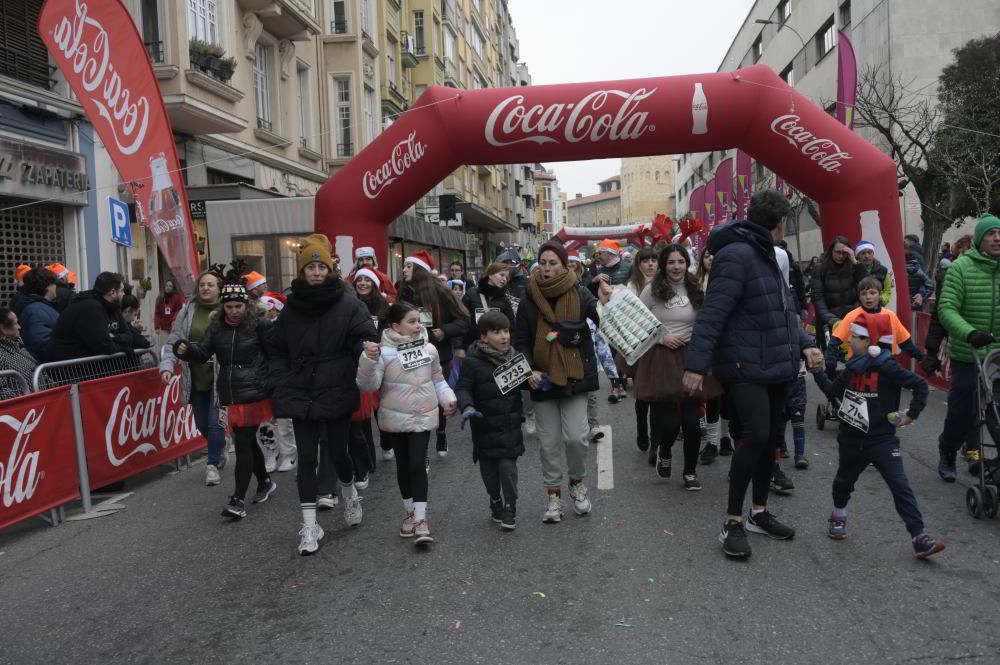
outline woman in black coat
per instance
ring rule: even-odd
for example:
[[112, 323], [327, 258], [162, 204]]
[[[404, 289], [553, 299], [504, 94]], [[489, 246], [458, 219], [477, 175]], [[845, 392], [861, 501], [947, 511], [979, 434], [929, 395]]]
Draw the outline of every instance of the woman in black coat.
[[174, 343], [173, 351], [176, 357], [189, 362], [206, 363], [214, 356], [217, 362], [216, 389], [220, 405], [227, 407], [228, 424], [233, 428], [236, 453], [235, 488], [222, 512], [223, 516], [239, 519], [247, 515], [244, 501], [252, 473], [257, 478], [258, 486], [253, 503], [261, 503], [267, 500], [277, 487], [267, 474], [263, 452], [257, 444], [256, 433], [260, 423], [273, 419], [266, 382], [267, 362], [264, 349], [265, 320], [258, 321], [249, 307], [249, 299], [238, 270], [234, 270], [221, 291], [221, 308], [215, 311], [204, 337], [197, 343], [182, 339]]
[[[828, 247], [819, 266], [813, 270], [811, 282], [811, 296], [816, 312], [816, 318], [821, 325], [817, 325], [817, 337], [822, 325], [831, 328], [849, 312], [859, 306], [857, 287], [861, 280], [869, 274], [862, 264], [856, 262], [848, 240], [842, 236], [836, 236]], [[820, 348], [826, 346], [820, 343]]]
[[316, 522], [318, 456], [320, 445], [329, 456], [341, 484], [347, 524], [354, 526], [362, 522], [362, 510], [354, 483], [354, 469], [349, 450], [350, 416], [360, 406], [360, 393], [356, 383], [357, 364], [365, 341], [377, 341], [377, 335], [367, 308], [345, 289], [345, 284], [333, 271], [332, 246], [325, 235], [314, 234], [301, 241], [298, 260], [299, 276], [293, 281], [287, 303], [275, 323], [268, 345], [275, 417], [292, 419], [298, 452], [297, 484], [303, 520], [298, 551], [303, 555], [315, 553], [325, 533]]
[[463, 298], [463, 304], [470, 313], [470, 330], [465, 340], [468, 346], [478, 338], [478, 319], [485, 312], [495, 310], [505, 315], [513, 328], [515, 313], [511, 303], [508, 287], [510, 272], [509, 267], [501, 263], [494, 262], [487, 267], [485, 276], [479, 279], [477, 285], [470, 287]]

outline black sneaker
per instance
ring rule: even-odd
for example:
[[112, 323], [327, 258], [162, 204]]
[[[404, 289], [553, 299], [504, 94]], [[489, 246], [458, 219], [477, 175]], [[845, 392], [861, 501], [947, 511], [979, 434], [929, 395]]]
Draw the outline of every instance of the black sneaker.
[[493, 522], [497, 523], [501, 523], [503, 514], [504, 507], [502, 499], [490, 499], [490, 511]]
[[656, 469], [657, 474], [662, 478], [668, 478], [671, 476], [672, 458], [657, 458]]
[[719, 456], [730, 456], [734, 453], [731, 439], [727, 436], [721, 438], [720, 445]]
[[229, 517], [233, 519], [241, 519], [245, 517], [247, 513], [246, 513], [244, 500], [231, 496], [228, 503], [223, 509], [221, 514], [225, 517]]
[[651, 443], [648, 453], [647, 459], [650, 466], [656, 465], [657, 459], [657, 452], [658, 446]]
[[706, 444], [701, 453], [700, 462], [703, 465], [709, 465], [719, 456], [719, 451], [716, 445], [712, 443]]
[[914, 555], [918, 558], [925, 559], [945, 549], [946, 545], [942, 542], [936, 541], [927, 534], [924, 533], [913, 540]]
[[636, 442], [639, 450], [644, 452], [649, 449], [650, 443], [648, 433], [644, 432], [639, 432]]
[[516, 509], [513, 504], [509, 504], [503, 507], [501, 522], [501, 528], [504, 530], [514, 530], [516, 527]]
[[751, 513], [746, 522], [746, 529], [750, 532], [767, 535], [773, 539], [784, 540], [793, 538], [795, 534], [795, 529], [781, 523], [769, 512], [765, 510], [755, 515]]
[[771, 491], [781, 494], [789, 494], [795, 488], [794, 484], [791, 480], [780, 468], [776, 463], [774, 470], [769, 486]]
[[253, 504], [265, 503], [269, 498], [277, 489], [277, 484], [269, 478], [264, 486], [258, 486], [258, 489], [253, 498]]
[[734, 520], [727, 520], [724, 524], [718, 538], [722, 546], [722, 550], [726, 556], [736, 558], [747, 558], [751, 556], [752, 551], [742, 522]]
[[957, 472], [955, 458], [955, 454], [949, 455], [939, 453], [939, 462], [937, 470], [939, 475], [942, 480], [948, 483], [954, 483], [957, 479]]
[[609, 403], [614, 404], [618, 403], [619, 399], [619, 395], [613, 392], [609, 394], [607, 399]]
[[696, 474], [690, 473], [692, 474], [683, 474], [683, 480], [684, 488], [689, 491], [699, 491], [702, 489], [702, 485], [698, 479]]
[[437, 435], [436, 447], [437, 453], [440, 458], [445, 458], [448, 453], [448, 444], [446, 436], [444, 432], [439, 432]]

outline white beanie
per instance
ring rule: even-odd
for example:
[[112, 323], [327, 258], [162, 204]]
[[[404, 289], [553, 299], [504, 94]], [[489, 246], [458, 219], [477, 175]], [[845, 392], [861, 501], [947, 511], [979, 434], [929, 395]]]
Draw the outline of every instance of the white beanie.
[[367, 278], [373, 282], [377, 290], [381, 290], [381, 283], [379, 278], [376, 273], [371, 270], [367, 268], [362, 268], [355, 273], [355, 280], [359, 277], [363, 276]]

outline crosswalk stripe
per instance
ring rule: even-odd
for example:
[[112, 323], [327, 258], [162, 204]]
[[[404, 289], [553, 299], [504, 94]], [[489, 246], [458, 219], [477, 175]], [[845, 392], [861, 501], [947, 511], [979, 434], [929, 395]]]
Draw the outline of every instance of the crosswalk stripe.
[[597, 486], [598, 490], [608, 490], [613, 489], [614, 485], [612, 433], [612, 427], [607, 425], [599, 427], [604, 433], [604, 437], [597, 442], [597, 465], [598, 469]]

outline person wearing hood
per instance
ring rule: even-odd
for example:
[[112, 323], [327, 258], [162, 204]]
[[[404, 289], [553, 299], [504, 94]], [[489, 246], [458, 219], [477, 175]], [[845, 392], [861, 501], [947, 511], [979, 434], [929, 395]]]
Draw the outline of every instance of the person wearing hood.
[[24, 283], [22, 287], [19, 315], [22, 339], [27, 350], [38, 362], [44, 362], [46, 348], [59, 318], [59, 313], [55, 305], [57, 290], [55, 274], [45, 268], [36, 268], [25, 273], [23, 277]]
[[353, 285], [357, 275], [361, 270], [366, 269], [373, 273], [378, 279], [380, 291], [384, 293], [388, 302], [394, 302], [397, 294], [397, 290], [388, 276], [378, 268], [376, 253], [373, 247], [359, 247], [355, 252], [355, 265], [348, 277], [347, 282]]
[[888, 305], [892, 294], [893, 286], [893, 280], [887, 267], [882, 265], [875, 257], [875, 245], [871, 242], [862, 239], [854, 248], [854, 254], [859, 264], [864, 267], [867, 276], [875, 278], [881, 286], [880, 300], [883, 307]]
[[912, 252], [907, 251], [905, 254], [907, 276], [909, 291], [912, 302], [913, 311], [918, 312], [923, 311], [925, 303], [931, 298], [934, 292], [935, 286], [934, 282], [920, 266]]
[[363, 342], [377, 340], [376, 329], [364, 304], [348, 292], [343, 281], [336, 275], [331, 243], [324, 234], [313, 234], [299, 242], [298, 267], [299, 275], [293, 282], [287, 303], [275, 322], [267, 347], [270, 364], [269, 376], [273, 387], [273, 410], [276, 418], [292, 418], [298, 457], [297, 481], [302, 521], [298, 553], [304, 555], [315, 553], [324, 534], [316, 519], [318, 488], [319, 452], [321, 445], [340, 481], [346, 521], [349, 526], [360, 525], [363, 515], [355, 481], [355, 471], [349, 451], [351, 415], [360, 407], [360, 393], [355, 381], [358, 360], [363, 350]]
[[[777, 539], [793, 538], [795, 530], [779, 522], [766, 508], [777, 442], [783, 440], [785, 400], [789, 387], [799, 374], [800, 360], [804, 358], [811, 369], [823, 368], [823, 355], [805, 334], [789, 289], [773, 252], [775, 239], [781, 239], [791, 207], [786, 197], [775, 190], [765, 190], [752, 196], [747, 221], [735, 221], [713, 231], [707, 245], [714, 258], [704, 305], [698, 313], [685, 362], [684, 385], [691, 394], [702, 390], [709, 372], [723, 384], [733, 409], [730, 430], [744, 443], [736, 449], [731, 465], [727, 515], [718, 539], [726, 556], [744, 559], [752, 554], [745, 529]], [[743, 504], [752, 481], [752, 510], [744, 528]]]
[[953, 262], [946, 274], [937, 307], [938, 317], [949, 335], [952, 379], [943, 431], [939, 437], [939, 458], [938, 473], [944, 482], [956, 482], [955, 460], [957, 451], [968, 438], [976, 425], [977, 358], [980, 362], [989, 352], [1000, 348], [1000, 219], [992, 215], [983, 215], [976, 224], [972, 248]]
[[93, 289], [79, 293], [60, 315], [45, 353], [46, 361], [51, 362], [102, 355], [110, 355], [124, 351], [133, 351], [134, 347], [120, 336], [124, 322], [120, 312], [121, 300], [125, 292], [123, 276], [117, 273], [101, 272], [95, 280]]
[[508, 288], [510, 273], [509, 267], [501, 262], [493, 262], [487, 268], [485, 274], [475, 285], [468, 288], [462, 300], [464, 306], [470, 313], [470, 329], [465, 339], [466, 346], [470, 345], [479, 339], [478, 321], [483, 314], [492, 311], [498, 311], [506, 316], [512, 323], [515, 319], [515, 313], [510, 301], [510, 294]]

